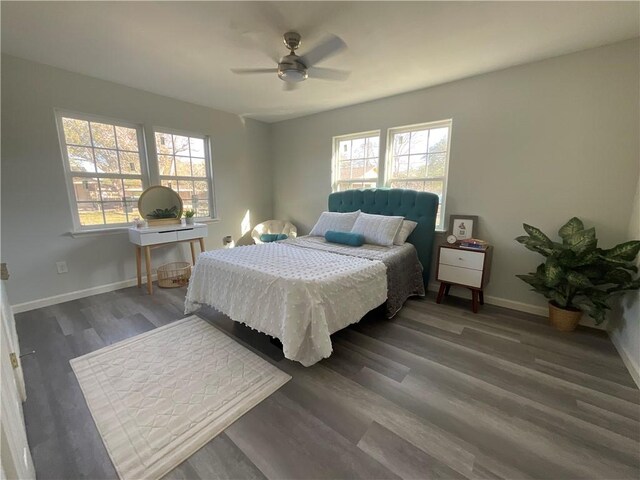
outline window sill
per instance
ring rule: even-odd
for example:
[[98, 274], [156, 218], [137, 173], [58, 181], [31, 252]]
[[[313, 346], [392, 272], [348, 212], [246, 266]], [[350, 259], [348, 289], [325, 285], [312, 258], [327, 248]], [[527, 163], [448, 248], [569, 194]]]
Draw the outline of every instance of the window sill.
[[[126, 233], [131, 226], [119, 226], [117, 227], [113, 227], [99, 228], [87, 230], [73, 231], [68, 232], [68, 235], [74, 238], [78, 238], [96, 236], [112, 235]], [[207, 224], [212, 223], [216, 223], [220, 221], [218, 218], [196, 218], [195, 221], [197, 223], [202, 223]]]

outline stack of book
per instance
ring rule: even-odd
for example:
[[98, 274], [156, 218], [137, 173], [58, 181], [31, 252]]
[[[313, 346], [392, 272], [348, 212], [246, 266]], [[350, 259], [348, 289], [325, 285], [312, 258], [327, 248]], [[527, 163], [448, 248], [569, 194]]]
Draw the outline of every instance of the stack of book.
[[461, 240], [458, 245], [462, 248], [465, 248], [479, 250], [485, 250], [488, 244], [486, 241], [481, 240], [472, 238], [472, 239]]

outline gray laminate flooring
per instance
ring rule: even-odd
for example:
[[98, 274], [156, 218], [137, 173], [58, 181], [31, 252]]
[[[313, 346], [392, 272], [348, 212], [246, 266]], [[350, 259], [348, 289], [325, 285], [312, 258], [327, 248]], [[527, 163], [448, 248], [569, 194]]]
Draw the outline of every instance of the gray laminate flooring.
[[[361, 478], [614, 479], [640, 478], [640, 394], [605, 332], [582, 328], [570, 334], [553, 331], [542, 318], [487, 305], [476, 315], [470, 312], [468, 302], [450, 297], [440, 306], [429, 299], [410, 300], [393, 320], [385, 320], [380, 311], [371, 312], [364, 320], [333, 335], [334, 355], [309, 369], [283, 358], [282, 352], [265, 336], [236, 323], [208, 308], [199, 315], [292, 375], [292, 380], [225, 430], [170, 474], [167, 479], [262, 478]], [[183, 317], [184, 289], [155, 289], [153, 297], [145, 294], [144, 289], [130, 288], [19, 314], [17, 324], [22, 352], [37, 351], [23, 358], [28, 394], [24, 408], [29, 441], [39, 479], [116, 478], [115, 473], [69, 364], [70, 359]]]

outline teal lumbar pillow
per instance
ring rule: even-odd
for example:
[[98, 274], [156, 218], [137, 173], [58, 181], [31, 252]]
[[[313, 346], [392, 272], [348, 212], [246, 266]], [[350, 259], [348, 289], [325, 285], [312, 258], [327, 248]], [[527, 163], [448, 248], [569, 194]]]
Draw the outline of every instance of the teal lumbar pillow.
[[365, 243], [364, 235], [356, 233], [335, 231], [329, 231], [325, 232], [325, 239], [327, 242], [336, 243], [352, 246], [361, 246]]
[[265, 233], [260, 235], [260, 241], [264, 243], [268, 243], [276, 241], [284, 240], [288, 238], [288, 235], [284, 234], [271, 234]]

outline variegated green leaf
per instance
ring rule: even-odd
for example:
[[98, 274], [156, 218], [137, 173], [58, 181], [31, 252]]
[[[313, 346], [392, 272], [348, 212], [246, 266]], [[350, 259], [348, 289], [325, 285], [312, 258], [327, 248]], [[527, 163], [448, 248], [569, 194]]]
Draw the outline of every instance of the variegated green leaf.
[[560, 266], [554, 258], [549, 258], [545, 265], [545, 286], [552, 287], [560, 283], [563, 277], [563, 272]]
[[633, 279], [631, 274], [627, 271], [621, 268], [616, 268], [609, 271], [604, 275], [603, 280], [607, 283], [622, 284], [631, 282]]
[[571, 250], [578, 254], [585, 253], [596, 248], [597, 244], [597, 240], [595, 236], [595, 228], [591, 228], [586, 230], [582, 230], [566, 238], [566, 243], [570, 246]]
[[588, 277], [578, 272], [574, 271], [570, 271], [566, 276], [568, 283], [573, 286], [580, 288], [590, 287], [592, 284]]
[[585, 313], [591, 317], [596, 321], [596, 324], [600, 324], [605, 320], [606, 314], [605, 309], [598, 306], [588, 301], [581, 302], [576, 302], [575, 306], [581, 309]]
[[541, 230], [537, 228], [527, 224], [523, 224], [524, 230], [528, 233], [531, 238], [540, 242], [546, 247], [552, 247], [553, 243], [550, 238], [547, 237]]
[[565, 225], [563, 225], [560, 229], [558, 233], [561, 238], [565, 239], [572, 236], [580, 231], [584, 230], [584, 225], [582, 221], [576, 217], [572, 217]]
[[633, 261], [636, 257], [640, 251], [640, 241], [635, 240], [623, 243], [603, 252], [606, 257], [611, 258], [619, 259], [629, 261]]

